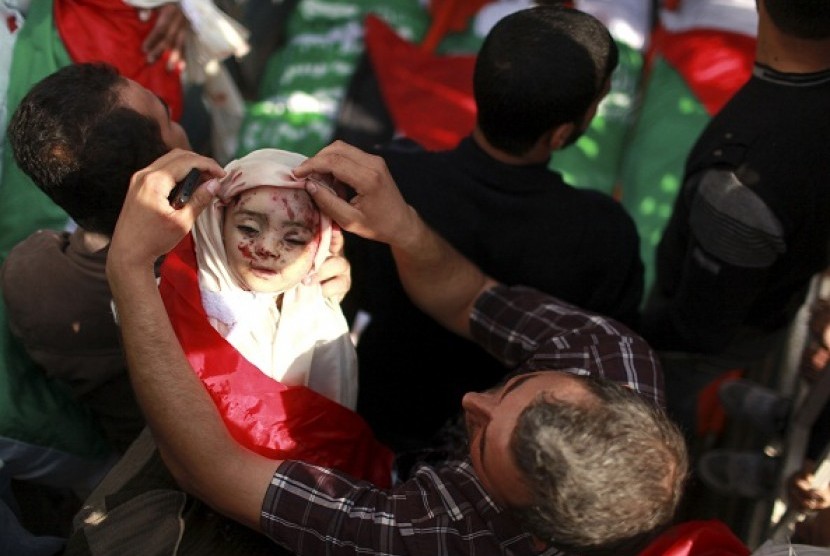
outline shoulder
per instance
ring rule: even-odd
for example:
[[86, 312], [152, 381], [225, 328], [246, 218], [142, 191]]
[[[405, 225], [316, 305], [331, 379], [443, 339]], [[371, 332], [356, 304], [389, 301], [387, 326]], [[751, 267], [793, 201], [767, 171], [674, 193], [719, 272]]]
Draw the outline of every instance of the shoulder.
[[699, 184], [693, 194], [689, 217], [690, 228], [705, 251], [728, 263], [739, 266], [756, 267], [767, 267], [786, 251], [786, 247], [782, 223], [766, 201], [735, 172], [725, 169], [709, 169], [702, 174]]
[[608, 251], [611, 246], [629, 245], [632, 249], [635, 245], [639, 253], [639, 234], [634, 219], [621, 203], [614, 198], [602, 192], [584, 189], [575, 189], [578, 200], [575, 205], [584, 219], [586, 231], [585, 235], [587, 240], [600, 244], [603, 251]]
[[56, 260], [63, 257], [69, 242], [69, 233], [52, 230], [38, 230], [20, 242], [12, 248], [2, 266], [2, 272], [4, 287], [11, 287], [26, 286], [32, 277], [41, 276], [44, 269], [54, 268]]
[[580, 308], [554, 297], [524, 286], [500, 286], [489, 289], [480, 296], [471, 317], [471, 331], [475, 339], [490, 352], [499, 351], [501, 361], [509, 368], [521, 372], [541, 370], [560, 370], [571, 373], [597, 376], [628, 386], [658, 405], [662, 404], [662, 376], [656, 356], [643, 338], [618, 321]]

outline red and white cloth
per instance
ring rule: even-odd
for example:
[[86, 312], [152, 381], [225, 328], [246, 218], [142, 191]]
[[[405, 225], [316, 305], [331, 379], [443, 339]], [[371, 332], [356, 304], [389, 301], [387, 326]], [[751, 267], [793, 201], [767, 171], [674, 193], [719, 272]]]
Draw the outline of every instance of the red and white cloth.
[[[224, 202], [246, 189], [263, 185], [278, 187], [304, 188], [305, 180], [297, 180], [290, 171], [305, 158], [301, 155], [265, 148], [227, 165], [228, 177], [243, 172], [246, 178], [222, 182], [216, 199], [199, 217], [193, 231], [166, 257], [161, 269], [160, 291], [177, 336], [190, 363], [213, 398], [228, 429], [237, 441], [254, 451], [275, 459], [295, 459], [336, 468], [384, 487], [390, 484], [393, 453], [377, 441], [365, 421], [353, 411], [357, 393], [357, 362], [348, 327], [338, 305], [324, 298], [319, 285], [299, 284], [284, 292], [280, 310], [275, 300], [277, 293], [259, 293], [242, 290], [229, 275], [221, 231]], [[328, 257], [332, 222], [321, 214], [321, 239], [312, 272]], [[211, 323], [213, 319], [231, 326], [226, 338]]]

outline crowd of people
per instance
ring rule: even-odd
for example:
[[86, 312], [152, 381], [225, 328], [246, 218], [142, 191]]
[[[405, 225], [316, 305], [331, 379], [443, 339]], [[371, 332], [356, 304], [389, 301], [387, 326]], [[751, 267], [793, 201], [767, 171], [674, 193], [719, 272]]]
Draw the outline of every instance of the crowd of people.
[[[697, 436], [704, 392], [730, 371], [743, 370], [747, 380], [722, 384], [723, 404], [765, 420], [780, 435], [793, 413], [791, 402], [749, 379], [778, 351], [812, 280], [830, 266], [830, 6], [822, 0], [757, 0], [757, 49], [751, 77], [709, 121], [688, 154], [679, 194], [655, 254], [655, 282], [647, 284], [637, 226], [622, 204], [606, 193], [573, 186], [549, 162], [583, 136], [610, 90], [621, 51], [605, 23], [568, 2], [540, 1], [505, 14], [489, 29], [476, 57], [473, 79], [476, 124], [452, 150], [430, 150], [405, 137], [365, 149], [338, 140], [311, 154], [265, 147], [221, 163], [181, 126], [179, 104], [109, 61], [60, 56], [11, 103], [2, 168], [28, 196], [45, 194], [53, 205], [35, 214], [38, 228], [8, 245], [2, 260], [3, 325], [28, 362], [19, 368], [62, 385], [101, 435], [101, 449], [82, 457], [0, 432], [0, 549], [23, 556], [124, 553], [138, 546], [146, 554], [654, 554], [659, 542], [702, 519], [687, 502], [703, 479], [726, 476], [719, 489], [760, 497], [775, 487], [775, 464], [764, 477], [734, 467], [758, 454], [703, 453]], [[811, 549], [829, 547], [830, 485], [816, 481], [816, 459], [827, 456], [826, 408], [814, 427], [802, 470], [787, 481], [790, 506], [808, 514], [792, 541]], [[177, 80], [190, 5], [126, 8], [142, 19], [143, 58]], [[72, 490], [81, 502], [60, 536], [27, 531], [9, 481], [26, 480]], [[826, 302], [815, 306], [804, 369], [814, 384], [827, 372], [830, 329]], [[196, 169], [198, 184], [185, 205], [172, 207], [169, 194]], [[745, 547], [726, 529], [731, 554], [770, 553], [771, 546]], [[72, 20], [61, 0], [54, 0], [54, 15], [65, 28]], [[38, 22], [53, 18], [43, 4], [32, 9]]]

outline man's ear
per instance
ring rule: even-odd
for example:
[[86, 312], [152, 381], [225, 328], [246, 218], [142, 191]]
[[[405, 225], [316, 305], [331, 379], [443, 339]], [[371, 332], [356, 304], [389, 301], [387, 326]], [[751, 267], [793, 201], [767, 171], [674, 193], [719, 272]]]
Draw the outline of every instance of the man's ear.
[[575, 131], [575, 124], [571, 122], [561, 124], [551, 131], [549, 142], [549, 147], [551, 151], [559, 150], [565, 145]]

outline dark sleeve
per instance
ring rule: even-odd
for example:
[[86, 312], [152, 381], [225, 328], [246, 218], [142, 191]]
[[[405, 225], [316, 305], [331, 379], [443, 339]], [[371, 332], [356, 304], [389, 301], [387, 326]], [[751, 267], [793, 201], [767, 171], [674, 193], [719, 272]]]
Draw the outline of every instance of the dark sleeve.
[[640, 254], [640, 239], [635, 223], [628, 213], [624, 211], [616, 201], [613, 201], [618, 218], [609, 218], [610, 212], [597, 217], [608, 221], [609, 227], [597, 248], [605, 255], [597, 260], [605, 265], [595, 271], [602, 277], [591, 293], [589, 300], [585, 305], [599, 313], [609, 316], [635, 330], [639, 328], [640, 308], [644, 291], [644, 267]]
[[476, 302], [471, 318], [471, 334], [482, 347], [508, 367], [518, 372], [527, 372], [537, 370], [559, 370], [576, 374], [602, 377], [627, 386], [638, 392], [651, 401], [659, 404], [663, 404], [663, 383], [662, 372], [655, 355], [643, 339], [628, 328], [613, 319], [589, 312], [533, 289], [521, 286], [497, 286], [483, 293]]
[[[689, 202], [688, 225], [689, 233], [679, 274], [666, 299], [656, 303], [644, 323], [644, 333], [658, 350], [679, 350], [705, 353], [718, 351], [727, 345], [745, 320], [760, 291], [764, 288], [769, 270], [786, 249], [783, 228], [779, 220], [765, 202], [728, 170], [708, 170]], [[659, 249], [678, 249], [670, 238], [664, 237]], [[667, 235], [674, 231], [667, 228]]]

